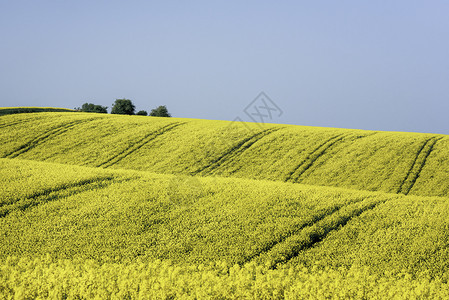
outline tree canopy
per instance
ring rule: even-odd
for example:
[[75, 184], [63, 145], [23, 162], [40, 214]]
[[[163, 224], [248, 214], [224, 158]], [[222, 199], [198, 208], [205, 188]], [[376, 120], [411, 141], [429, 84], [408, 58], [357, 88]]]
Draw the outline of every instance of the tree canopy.
[[116, 99], [116, 100], [112, 107], [111, 114], [118, 114], [133, 115], [135, 110], [135, 107], [131, 100], [127, 99]]
[[171, 115], [168, 111], [165, 105], [163, 105], [151, 110], [150, 115], [150, 116], [163, 117], [171, 117]]
[[148, 114], [148, 112], [144, 110], [141, 110], [137, 112], [136, 115], [138, 115], [147, 116]]
[[107, 107], [99, 105], [96, 105], [92, 103], [84, 103], [80, 109], [79, 110], [83, 112], [88, 112], [103, 113], [107, 113]]

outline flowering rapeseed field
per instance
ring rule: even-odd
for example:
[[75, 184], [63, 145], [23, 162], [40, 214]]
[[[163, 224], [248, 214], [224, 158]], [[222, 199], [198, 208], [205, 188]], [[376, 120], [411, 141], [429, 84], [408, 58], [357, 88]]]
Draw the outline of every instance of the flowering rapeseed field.
[[115, 169], [130, 169], [160, 173], [258, 179], [326, 186], [334, 186], [354, 189], [426, 196], [449, 196], [449, 137], [444, 135], [412, 133], [369, 131], [287, 125], [248, 123], [244, 126], [230, 122], [192, 119], [164, 118], [81, 113], [54, 113], [19, 114], [2, 116], [0, 122], [0, 157], [25, 159]]
[[224, 121], [69, 113], [46, 112], [0, 116], [0, 298], [110, 298], [114, 299], [225, 298], [241, 299], [354, 298], [448, 298], [449, 226], [449, 153], [448, 138], [443, 135], [401, 133], [306, 127], [276, 124], [236, 126]]

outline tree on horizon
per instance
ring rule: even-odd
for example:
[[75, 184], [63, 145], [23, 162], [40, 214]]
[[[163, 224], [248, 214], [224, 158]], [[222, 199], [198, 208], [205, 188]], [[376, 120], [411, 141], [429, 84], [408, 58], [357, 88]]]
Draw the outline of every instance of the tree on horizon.
[[152, 109], [149, 115], [151, 116], [162, 117], [171, 117], [171, 115], [168, 111], [165, 105], [163, 105], [153, 109]]
[[125, 99], [116, 99], [116, 100], [112, 107], [111, 114], [117, 114], [134, 115], [135, 109], [135, 107], [131, 100], [127, 99], [123, 98]]
[[81, 108], [78, 108], [79, 111], [84, 112], [105, 113], [107, 113], [107, 108], [106, 106], [96, 105], [92, 103], [84, 103]]

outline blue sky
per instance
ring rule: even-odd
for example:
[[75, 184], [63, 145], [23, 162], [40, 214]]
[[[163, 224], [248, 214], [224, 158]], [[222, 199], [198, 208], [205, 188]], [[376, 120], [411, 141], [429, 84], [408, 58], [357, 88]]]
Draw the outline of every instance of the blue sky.
[[283, 112], [281, 116], [276, 115], [270, 122], [317, 126], [442, 133], [449, 133], [449, 2], [445, 1], [156, 1], [0, 1], [0, 106], [48, 106], [74, 108], [90, 102], [110, 107], [116, 98], [130, 98], [138, 109], [149, 110], [159, 105], [166, 105], [173, 116], [212, 119], [232, 120], [236, 117], [250, 121], [243, 110], [263, 90]]

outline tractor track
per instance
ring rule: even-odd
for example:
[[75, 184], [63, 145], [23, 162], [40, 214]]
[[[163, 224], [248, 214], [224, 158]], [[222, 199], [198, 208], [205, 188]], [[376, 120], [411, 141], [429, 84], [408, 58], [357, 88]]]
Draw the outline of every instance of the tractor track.
[[[317, 169], [329, 160], [332, 156], [327, 155], [327, 156], [323, 155], [319, 155], [313, 163], [314, 168], [309, 167], [301, 174], [300, 178], [297, 178], [296, 183], [298, 183], [302, 182], [302, 179], [306, 178]], [[376, 134], [376, 132], [362, 136], [352, 136], [348, 135], [344, 138], [349, 137], [347, 141], [348, 143], [352, 143], [364, 138], [366, 138]], [[334, 147], [330, 147], [332, 148], [331, 152], [335, 153], [339, 151], [342, 148], [346, 146], [346, 144], [339, 144]], [[327, 148], [326, 151], [327, 153]]]
[[273, 133], [283, 128], [270, 128], [272, 129], [267, 129], [260, 131], [253, 135], [243, 140], [236, 145], [232, 148], [217, 158], [207, 165], [202, 167], [195, 171], [190, 174], [192, 175], [196, 175], [200, 173], [209, 172], [215, 169], [221, 165], [233, 159], [245, 151], [258, 141], [272, 133]]
[[425, 141], [416, 154], [415, 158], [412, 165], [411, 165], [398, 190], [397, 193], [408, 195], [411, 190], [415, 184], [421, 172], [425, 165], [428, 158], [433, 150], [435, 145], [443, 137], [431, 137]]
[[30, 208], [53, 201], [90, 191], [108, 187], [109, 186], [114, 183], [120, 183], [132, 180], [134, 178], [118, 178], [111, 176], [105, 177], [83, 180], [77, 182], [46, 189], [44, 190], [22, 198], [13, 200], [6, 203], [2, 203], [0, 206], [0, 217], [4, 217], [16, 210], [24, 211]]
[[98, 119], [93, 117], [92, 119], [80, 120], [76, 120], [51, 129], [43, 133], [32, 139], [8, 153], [3, 156], [5, 158], [14, 158], [36, 147], [44, 142], [64, 133], [77, 125]]
[[317, 147], [304, 158], [287, 176], [285, 180], [287, 182], [297, 182], [301, 175], [310, 168], [319, 157], [320, 157], [328, 150], [337, 143], [341, 141], [350, 134], [339, 134], [328, 139]]
[[165, 133], [168, 132], [181, 125], [186, 124], [186, 122], [175, 122], [177, 123], [172, 123], [164, 126], [148, 134], [137, 142], [116, 155], [101, 163], [95, 167], [100, 167], [107, 168], [117, 163], [129, 155], [133, 153], [142, 147], [146, 144], [152, 141], [156, 138]]
[[[398, 197], [394, 197], [378, 201], [369, 201], [376, 196], [371, 196], [359, 201], [357, 201], [332, 209], [331, 212], [317, 217], [315, 222], [311, 222], [293, 231], [288, 235], [264, 248], [261, 252], [249, 258], [245, 263], [255, 259], [263, 263], [268, 263], [271, 269], [275, 269], [277, 265], [286, 263], [297, 256], [300, 252], [305, 251], [313, 247], [318, 243], [325, 239], [331, 232], [338, 230], [345, 226], [348, 222], [366, 212], [374, 209], [380, 205]], [[281, 248], [283, 244], [288, 246], [284, 249]]]

